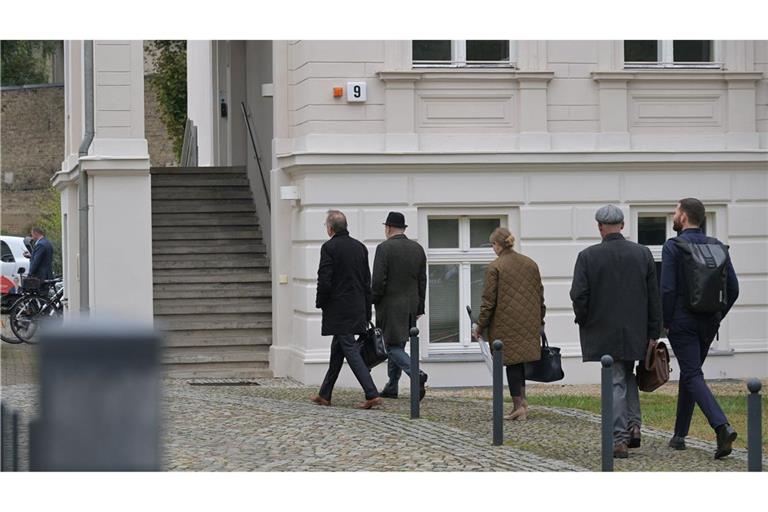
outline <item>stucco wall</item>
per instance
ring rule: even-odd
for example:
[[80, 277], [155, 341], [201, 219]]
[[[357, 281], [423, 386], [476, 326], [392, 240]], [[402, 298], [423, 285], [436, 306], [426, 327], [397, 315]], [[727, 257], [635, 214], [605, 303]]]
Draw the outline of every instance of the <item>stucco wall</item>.
[[[50, 184], [50, 179], [61, 167], [64, 149], [64, 85], [47, 85], [16, 88], [3, 88], [0, 94], [2, 112], [0, 116], [2, 143], [0, 158], [2, 169], [2, 232], [10, 234], [24, 234], [34, 222], [39, 213], [36, 201], [44, 195]], [[145, 77], [144, 104], [146, 136], [152, 165], [162, 167], [176, 165], [171, 141], [161, 119], [158, 101], [149, 81], [150, 77]]]

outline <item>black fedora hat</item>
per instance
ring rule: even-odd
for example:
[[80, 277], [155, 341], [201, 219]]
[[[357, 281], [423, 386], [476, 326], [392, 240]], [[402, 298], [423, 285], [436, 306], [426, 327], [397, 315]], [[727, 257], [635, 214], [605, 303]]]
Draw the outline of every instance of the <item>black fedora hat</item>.
[[408, 227], [405, 223], [405, 218], [403, 214], [399, 212], [389, 212], [386, 220], [383, 224], [393, 227], [403, 229]]

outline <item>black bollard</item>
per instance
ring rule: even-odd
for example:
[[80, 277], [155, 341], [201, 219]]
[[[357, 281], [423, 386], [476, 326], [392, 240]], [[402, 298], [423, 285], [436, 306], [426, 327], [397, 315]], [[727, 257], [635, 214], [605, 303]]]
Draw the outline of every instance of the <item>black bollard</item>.
[[762, 472], [762, 437], [761, 426], [762, 414], [761, 410], [762, 406], [761, 402], [760, 391], [762, 386], [761, 381], [755, 378], [750, 380], [747, 385], [750, 394], [747, 401], [748, 415], [748, 431], [747, 435], [748, 449], [748, 471], [753, 472]]
[[420, 416], [420, 402], [419, 398], [420, 390], [419, 350], [419, 338], [418, 340], [419, 330], [416, 326], [410, 329], [410, 363], [411, 375], [410, 379], [411, 399], [411, 419], [418, 419]]
[[613, 472], [613, 405], [612, 372], [613, 358], [609, 355], [604, 355], [601, 359], [602, 366], [601, 375], [601, 397], [602, 453], [602, 472]]
[[499, 340], [493, 341], [493, 446], [501, 446], [503, 442], [503, 343]]
[[15, 409], [12, 413], [11, 421], [12, 457], [12, 471], [17, 472], [19, 471], [19, 413]]
[[0, 401], [0, 471], [5, 471], [7, 470], [5, 461], [7, 452], [6, 439], [6, 425], [7, 419], [6, 412], [7, 410], [4, 402]]

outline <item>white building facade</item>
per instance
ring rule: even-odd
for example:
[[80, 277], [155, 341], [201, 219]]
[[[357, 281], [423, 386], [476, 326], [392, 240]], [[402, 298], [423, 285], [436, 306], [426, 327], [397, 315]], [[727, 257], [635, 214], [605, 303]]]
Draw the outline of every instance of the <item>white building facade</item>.
[[[599, 380], [597, 365], [581, 363], [578, 333], [568, 294], [577, 252], [600, 241], [593, 213], [606, 203], [619, 204], [626, 216], [625, 237], [649, 246], [659, 262], [663, 240], [672, 236], [671, 214], [679, 198], [698, 197], [708, 206], [707, 232], [728, 244], [741, 286], [740, 298], [723, 324], [704, 372], [709, 378], [768, 376], [768, 41], [190, 41], [188, 47], [188, 115], [197, 126], [200, 166], [246, 166], [272, 265], [272, 341], [269, 367], [275, 374], [318, 385], [327, 369], [330, 338], [320, 336], [320, 312], [313, 306], [320, 245], [327, 239], [322, 223], [329, 208], [345, 211], [352, 235], [368, 245], [372, 263], [376, 245], [384, 239], [382, 223], [391, 209], [405, 213], [409, 235], [425, 247], [429, 264], [427, 314], [419, 320], [422, 364], [433, 386], [488, 385], [491, 381], [471, 336], [465, 305], [478, 307], [485, 265], [495, 257], [486, 241], [494, 226], [507, 226], [517, 238], [516, 249], [539, 263], [545, 288], [549, 344], [562, 348], [567, 384]], [[140, 238], [150, 201], [140, 189], [129, 207], [140, 220], [131, 228]], [[356, 385], [351, 372], [343, 371], [340, 384]], [[267, 206], [258, 163], [269, 190], [271, 208]], [[373, 371], [377, 383], [384, 383], [385, 368]], [[138, 172], [123, 172], [137, 185]]]

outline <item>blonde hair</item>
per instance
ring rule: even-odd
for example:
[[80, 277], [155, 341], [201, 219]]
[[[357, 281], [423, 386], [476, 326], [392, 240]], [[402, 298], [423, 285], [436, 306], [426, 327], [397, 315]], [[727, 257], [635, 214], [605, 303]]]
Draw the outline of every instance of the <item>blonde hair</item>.
[[513, 247], [515, 242], [515, 238], [507, 228], [499, 227], [494, 230], [489, 238], [490, 242], [499, 244], [504, 249], [508, 248]]

